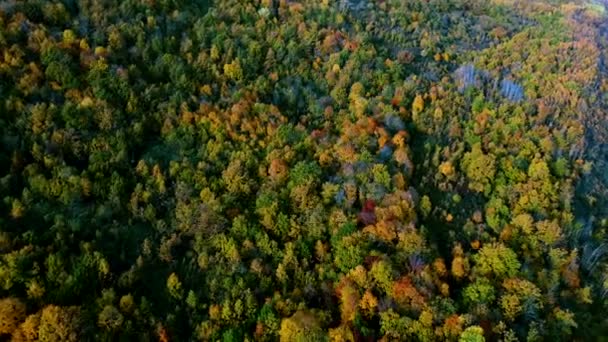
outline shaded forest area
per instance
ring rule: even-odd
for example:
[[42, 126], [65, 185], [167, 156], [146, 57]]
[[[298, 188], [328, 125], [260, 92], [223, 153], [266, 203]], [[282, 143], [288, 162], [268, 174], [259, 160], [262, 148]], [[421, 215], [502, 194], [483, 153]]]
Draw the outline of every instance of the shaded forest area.
[[14, 341], [538, 341], [598, 340], [608, 335], [608, 294], [607, 195], [608, 25], [604, 3], [587, 0], [357, 0], [227, 0], [219, 2], [175, 0], [14, 0], [0, 2], [0, 339]]

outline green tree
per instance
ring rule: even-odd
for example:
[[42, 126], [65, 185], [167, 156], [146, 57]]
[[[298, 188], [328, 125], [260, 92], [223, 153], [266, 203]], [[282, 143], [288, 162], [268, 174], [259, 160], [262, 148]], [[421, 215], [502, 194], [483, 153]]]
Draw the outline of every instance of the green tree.
[[515, 252], [509, 248], [499, 243], [494, 243], [496, 244], [487, 245], [481, 248], [477, 254], [473, 256], [474, 263], [473, 272], [482, 276], [500, 279], [515, 276], [518, 272], [521, 265]]
[[484, 342], [485, 340], [484, 333], [482, 328], [478, 326], [473, 326], [466, 328], [462, 333], [459, 338], [459, 342]]
[[477, 192], [482, 192], [489, 193], [491, 190], [491, 186], [493, 178], [496, 172], [495, 165], [495, 158], [493, 155], [485, 154], [482, 150], [480, 143], [473, 145], [471, 152], [465, 153], [461, 163], [461, 168], [465, 173], [469, 181], [469, 188]]

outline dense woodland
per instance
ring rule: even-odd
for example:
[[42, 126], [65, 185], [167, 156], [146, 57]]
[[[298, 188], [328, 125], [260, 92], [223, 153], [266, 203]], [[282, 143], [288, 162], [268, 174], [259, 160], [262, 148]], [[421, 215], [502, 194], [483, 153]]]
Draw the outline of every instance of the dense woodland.
[[606, 172], [608, 157], [608, 15], [602, 3], [589, 0], [230, 0], [214, 1], [160, 0], [0, 0], [0, 339], [10, 341], [547, 341], [591, 341], [608, 339], [608, 176]]

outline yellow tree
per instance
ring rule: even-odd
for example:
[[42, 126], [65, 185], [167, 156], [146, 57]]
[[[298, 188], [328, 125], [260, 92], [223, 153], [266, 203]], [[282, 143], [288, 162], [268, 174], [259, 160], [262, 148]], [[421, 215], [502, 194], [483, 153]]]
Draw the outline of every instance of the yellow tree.
[[15, 298], [5, 298], [0, 301], [0, 335], [12, 334], [14, 330], [16, 330], [19, 324], [25, 319], [26, 313], [26, 309], [25, 305], [19, 299]]

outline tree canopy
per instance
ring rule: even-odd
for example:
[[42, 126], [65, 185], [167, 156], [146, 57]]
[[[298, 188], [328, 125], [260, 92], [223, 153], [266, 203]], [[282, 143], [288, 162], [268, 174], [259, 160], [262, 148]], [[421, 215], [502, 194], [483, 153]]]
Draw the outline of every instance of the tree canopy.
[[16, 0], [0, 2], [0, 339], [14, 341], [255, 341], [494, 341], [591, 340], [608, 335], [608, 321], [602, 317], [608, 306], [608, 247], [606, 243], [608, 183], [604, 170], [608, 157], [606, 120], [608, 111], [608, 22], [604, 5], [592, 0], [227, 0], [221, 1], [151, 0]]

